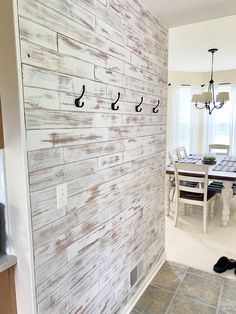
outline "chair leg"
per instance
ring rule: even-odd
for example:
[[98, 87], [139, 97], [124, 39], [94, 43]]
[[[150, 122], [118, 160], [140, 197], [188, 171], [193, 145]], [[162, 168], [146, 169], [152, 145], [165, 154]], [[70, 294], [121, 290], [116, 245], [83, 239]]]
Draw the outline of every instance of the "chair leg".
[[203, 233], [206, 234], [207, 232], [207, 215], [208, 207], [206, 204], [203, 208]]
[[188, 209], [187, 210], [189, 215], [192, 215], [193, 213], [193, 205], [188, 205]]
[[185, 217], [188, 213], [187, 205], [184, 203], [183, 206], [183, 214]]
[[175, 187], [172, 188], [172, 193], [170, 201], [173, 202], [174, 197], [175, 193]]
[[212, 200], [211, 204], [210, 202], [209, 218], [211, 220], [215, 219], [214, 218], [215, 212], [215, 200]]
[[178, 218], [179, 214], [179, 209], [180, 205], [179, 201], [177, 201], [175, 214], [174, 221], [174, 226], [177, 227]]

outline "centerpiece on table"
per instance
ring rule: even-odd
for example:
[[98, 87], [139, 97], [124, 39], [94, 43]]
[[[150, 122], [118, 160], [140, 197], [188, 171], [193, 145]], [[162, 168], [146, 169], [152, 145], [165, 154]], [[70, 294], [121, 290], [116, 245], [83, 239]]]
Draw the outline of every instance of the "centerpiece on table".
[[203, 156], [202, 161], [203, 164], [206, 164], [211, 165], [216, 164], [216, 158], [214, 156], [206, 155], [208, 156]]

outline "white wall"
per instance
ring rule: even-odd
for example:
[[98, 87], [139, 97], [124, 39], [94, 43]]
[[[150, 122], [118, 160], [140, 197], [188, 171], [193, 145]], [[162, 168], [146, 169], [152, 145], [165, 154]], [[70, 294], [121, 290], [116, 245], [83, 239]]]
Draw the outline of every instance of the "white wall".
[[[184, 84], [195, 85], [208, 84], [210, 77], [210, 72], [191, 72], [173, 71], [169, 71], [168, 74], [168, 82], [172, 84], [173, 85], [177, 85]], [[224, 71], [214, 71], [214, 80], [216, 84], [223, 83], [235, 83], [236, 81], [236, 70], [228, 70]]]
[[34, 314], [34, 289], [33, 284], [31, 236], [28, 195], [28, 184], [26, 175], [26, 156], [24, 152], [25, 140], [25, 135], [23, 126], [23, 115], [21, 97], [21, 91], [18, 90], [18, 86], [21, 86], [21, 75], [18, 76], [17, 68], [19, 69], [16, 58], [16, 51], [19, 51], [18, 44], [15, 40], [15, 32], [14, 27], [16, 27], [16, 34], [18, 28], [15, 24], [15, 19], [13, 13], [13, 7], [16, 7], [16, 1], [12, 5], [12, 1], [0, 1], [0, 90], [3, 115], [3, 120], [5, 151], [6, 180], [8, 219], [10, 227], [8, 237], [9, 253], [13, 254], [17, 256], [17, 266], [15, 272], [15, 279], [18, 314]]
[[220, 49], [215, 53], [214, 66], [215, 70], [218, 71], [236, 69], [236, 60], [235, 56], [236, 46], [236, 42], [234, 39], [233, 34], [236, 27], [236, 15], [225, 17], [187, 25], [179, 27], [171, 28], [169, 32], [169, 70], [172, 71], [199, 72], [203, 72], [210, 71], [211, 67], [211, 56], [207, 49], [214, 48]]

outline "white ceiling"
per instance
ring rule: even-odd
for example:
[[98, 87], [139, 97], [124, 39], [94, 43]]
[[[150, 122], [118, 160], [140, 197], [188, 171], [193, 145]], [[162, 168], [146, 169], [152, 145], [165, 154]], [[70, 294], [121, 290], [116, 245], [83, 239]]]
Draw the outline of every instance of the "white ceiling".
[[217, 18], [236, 14], [236, 0], [173, 0], [142, 0], [147, 6], [155, 15], [159, 17], [161, 21], [169, 27], [174, 27], [178, 26]]
[[206, 72], [210, 71], [211, 63], [211, 56], [207, 49], [216, 48], [220, 50], [215, 53], [214, 64], [214, 70], [217, 71], [236, 69], [236, 42], [234, 34], [236, 30], [236, 0], [146, 0], [142, 0], [153, 13], [165, 24], [169, 27], [169, 71]]
[[187, 25], [169, 29], [169, 70], [172, 71], [201, 72], [206, 72], [210, 71], [211, 65], [211, 55], [207, 50], [211, 48], [218, 48], [218, 50], [214, 56], [214, 70], [217, 71], [236, 69], [236, 42], [234, 33], [236, 29], [236, 15], [226, 17]]

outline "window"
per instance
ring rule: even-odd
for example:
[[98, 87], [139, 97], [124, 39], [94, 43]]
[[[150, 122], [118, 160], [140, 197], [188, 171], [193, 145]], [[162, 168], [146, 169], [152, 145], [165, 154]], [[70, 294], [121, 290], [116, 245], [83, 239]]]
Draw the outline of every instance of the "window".
[[185, 146], [187, 151], [193, 153], [204, 153], [208, 152], [208, 147], [209, 143], [230, 144], [231, 148], [229, 153], [236, 156], [236, 85], [232, 84], [216, 86], [216, 93], [224, 91], [229, 92], [230, 97], [230, 101], [226, 102], [224, 106], [220, 109], [214, 109], [210, 116], [205, 109], [199, 110], [195, 108], [191, 101], [192, 94], [200, 93], [203, 91], [199, 88], [186, 86], [173, 86], [169, 91], [168, 138], [168, 150], [172, 150], [180, 146]]

